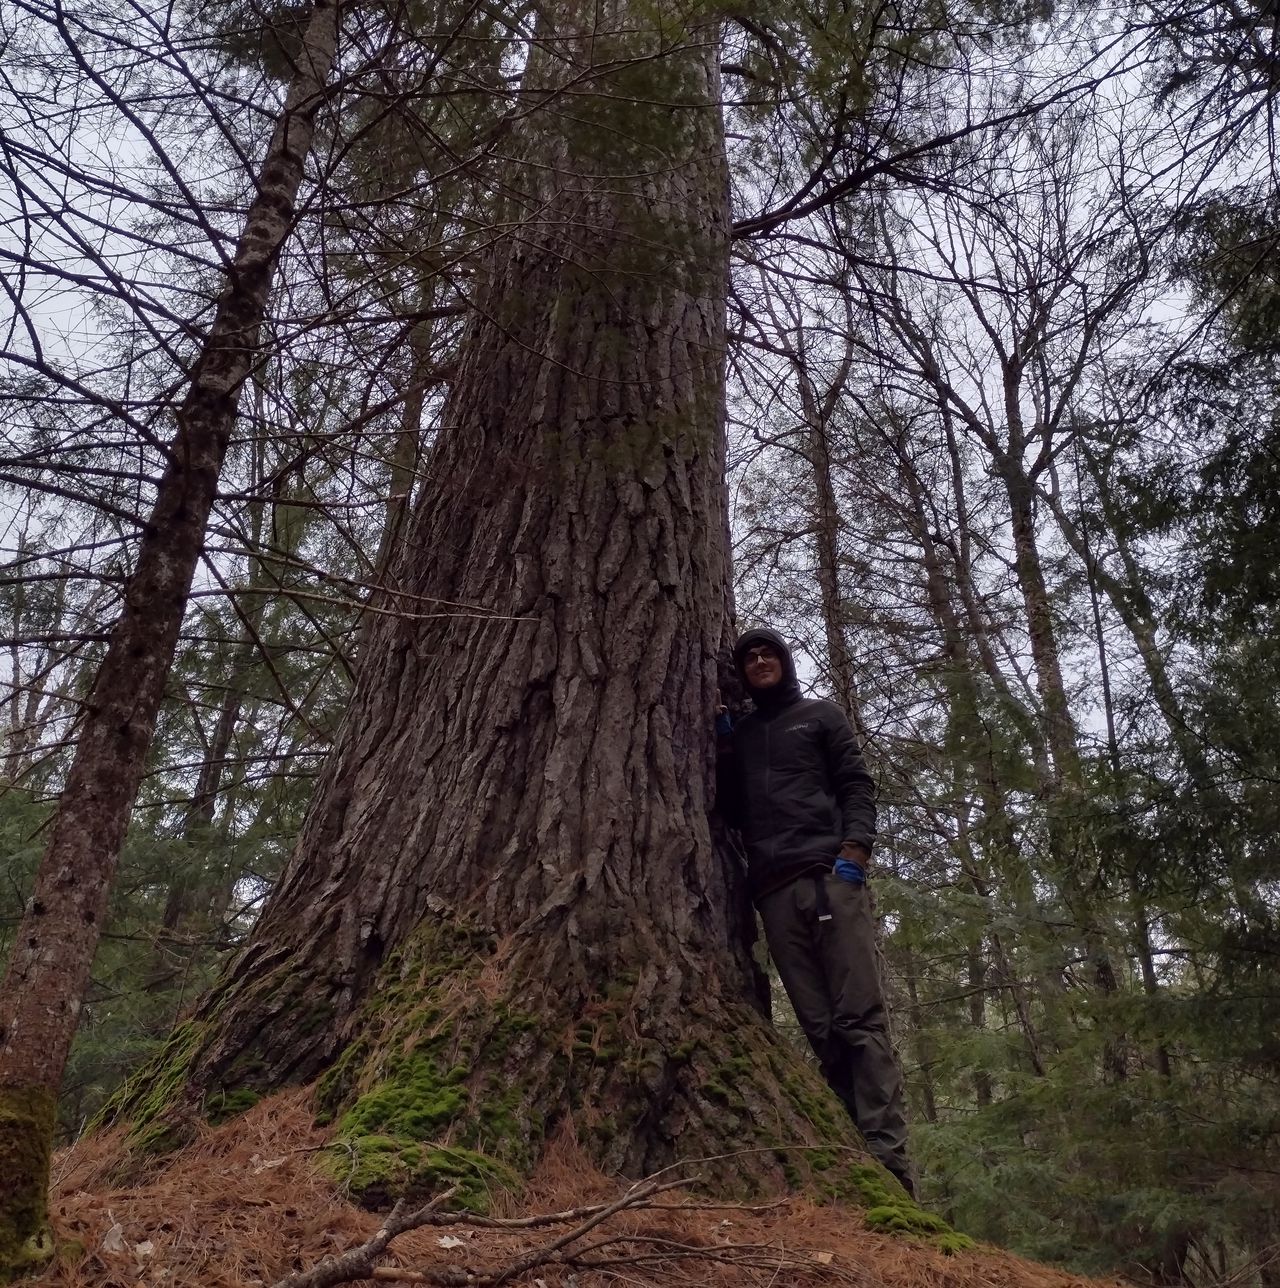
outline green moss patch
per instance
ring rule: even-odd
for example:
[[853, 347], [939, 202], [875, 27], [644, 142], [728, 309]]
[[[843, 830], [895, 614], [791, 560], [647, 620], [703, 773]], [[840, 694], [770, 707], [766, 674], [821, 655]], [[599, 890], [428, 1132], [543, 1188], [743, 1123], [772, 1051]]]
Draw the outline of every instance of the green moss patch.
[[536, 1055], [545, 1056], [538, 1018], [487, 998], [471, 984], [495, 948], [490, 936], [460, 925], [426, 922], [386, 966], [360, 1020], [361, 1035], [321, 1080], [318, 1090], [319, 1117], [337, 1124], [336, 1140], [326, 1155], [327, 1169], [343, 1189], [366, 1206], [381, 1207], [400, 1197], [416, 1200], [456, 1184], [456, 1202], [479, 1211], [487, 1208], [495, 1190], [515, 1188], [535, 1157], [545, 1128], [513, 1073]]
[[953, 1230], [949, 1232], [937, 1234], [930, 1239], [931, 1245], [947, 1255], [953, 1255], [974, 1249], [977, 1245], [975, 1240], [964, 1234]]
[[419, 1144], [388, 1136], [370, 1135], [341, 1141], [328, 1153], [328, 1167], [337, 1182], [366, 1206], [378, 1209], [389, 1206], [400, 1197], [416, 1203], [453, 1186], [459, 1187], [449, 1206], [482, 1213], [489, 1210], [496, 1192], [517, 1189], [521, 1179], [515, 1171], [488, 1155], [461, 1147], [437, 1144]]
[[212, 1125], [219, 1125], [249, 1110], [261, 1099], [259, 1093], [249, 1088], [240, 1088], [206, 1100], [205, 1113], [207, 1121]]
[[53, 1257], [55, 1249], [48, 1221], [47, 1198], [50, 1156], [56, 1116], [56, 1095], [44, 1089], [0, 1088], [0, 1205], [0, 1282], [9, 1282], [40, 1269]]
[[909, 1196], [900, 1183], [877, 1163], [846, 1165], [837, 1176], [847, 1196], [859, 1200], [865, 1208], [865, 1219], [869, 1228], [882, 1232], [915, 1236], [926, 1240], [933, 1246], [949, 1254], [973, 1248], [976, 1244], [968, 1236], [958, 1233], [941, 1217], [925, 1209]]
[[384, 1134], [413, 1141], [429, 1140], [452, 1122], [468, 1104], [468, 1092], [461, 1084], [466, 1074], [465, 1066], [447, 1070], [433, 1055], [428, 1043], [425, 1048], [392, 1062], [384, 1081], [360, 1097], [340, 1121], [340, 1135], [350, 1137]]
[[131, 1123], [130, 1142], [136, 1144], [146, 1136], [152, 1124], [171, 1112], [179, 1101], [188, 1081], [205, 1030], [205, 1026], [193, 1020], [178, 1025], [158, 1052], [132, 1075], [108, 1101], [90, 1124], [91, 1130], [123, 1120]]

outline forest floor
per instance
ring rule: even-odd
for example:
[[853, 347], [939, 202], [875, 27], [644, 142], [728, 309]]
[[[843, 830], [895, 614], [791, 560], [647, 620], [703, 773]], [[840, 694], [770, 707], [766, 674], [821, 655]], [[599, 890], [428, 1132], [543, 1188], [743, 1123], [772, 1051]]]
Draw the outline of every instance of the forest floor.
[[[51, 1288], [123, 1288], [149, 1284], [175, 1288], [270, 1288], [372, 1239], [386, 1219], [347, 1202], [318, 1163], [327, 1135], [314, 1127], [305, 1092], [275, 1096], [225, 1125], [208, 1129], [198, 1141], [125, 1186], [114, 1179], [130, 1161], [119, 1133], [100, 1133], [62, 1152], [55, 1163], [52, 1215], [63, 1256], [38, 1282]], [[677, 1284], [709, 1288], [785, 1288], [814, 1285], [860, 1285], [864, 1288], [1072, 1288], [1089, 1282], [988, 1247], [948, 1255], [918, 1239], [867, 1230], [859, 1209], [792, 1198], [756, 1207], [702, 1203], [691, 1191], [676, 1189], [656, 1194], [608, 1218], [564, 1250], [578, 1264], [545, 1262], [505, 1281], [540, 1288], [671, 1288]], [[485, 1229], [461, 1224], [416, 1229], [398, 1236], [378, 1260], [374, 1279], [347, 1280], [358, 1283], [467, 1281], [485, 1283], [584, 1223], [576, 1221]], [[517, 1205], [509, 1197], [496, 1214], [513, 1219], [615, 1201], [627, 1187], [590, 1169], [571, 1143], [560, 1142], [549, 1154]], [[582, 1268], [591, 1261], [611, 1260], [604, 1268]]]

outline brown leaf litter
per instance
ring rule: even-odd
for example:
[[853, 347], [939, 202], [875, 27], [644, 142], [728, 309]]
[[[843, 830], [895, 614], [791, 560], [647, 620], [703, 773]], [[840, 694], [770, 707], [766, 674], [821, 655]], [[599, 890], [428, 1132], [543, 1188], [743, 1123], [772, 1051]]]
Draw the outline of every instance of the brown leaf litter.
[[[386, 1219], [349, 1203], [317, 1164], [329, 1134], [315, 1127], [307, 1091], [291, 1091], [265, 1100], [229, 1123], [205, 1130], [193, 1144], [150, 1167], [141, 1180], [122, 1186], [112, 1178], [135, 1171], [122, 1131], [103, 1132], [79, 1141], [56, 1159], [51, 1210], [63, 1256], [38, 1282], [51, 1288], [263, 1288], [372, 1240]], [[696, 1284], [700, 1288], [780, 1288], [858, 1284], [866, 1288], [1084, 1288], [1090, 1281], [987, 1247], [950, 1256], [916, 1240], [867, 1230], [859, 1209], [792, 1198], [756, 1209], [706, 1204], [686, 1190], [656, 1194], [643, 1206], [619, 1212], [588, 1236], [601, 1248], [586, 1260], [613, 1260], [608, 1267], [588, 1269], [553, 1263], [538, 1266], [509, 1281], [537, 1288], [650, 1288]], [[543, 1247], [560, 1231], [537, 1227], [482, 1229], [460, 1225], [416, 1229], [398, 1236], [380, 1259], [375, 1279], [357, 1282], [386, 1284], [400, 1270], [404, 1282], [423, 1282], [452, 1266], [492, 1275]], [[571, 1140], [555, 1141], [517, 1204], [509, 1195], [499, 1202], [497, 1216], [529, 1215], [610, 1202], [624, 1192], [625, 1184], [594, 1171]]]

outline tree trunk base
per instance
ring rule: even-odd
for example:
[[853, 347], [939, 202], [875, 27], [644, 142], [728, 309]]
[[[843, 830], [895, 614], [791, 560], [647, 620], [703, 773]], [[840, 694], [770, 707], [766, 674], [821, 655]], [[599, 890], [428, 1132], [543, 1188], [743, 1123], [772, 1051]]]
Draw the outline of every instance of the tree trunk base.
[[11, 1282], [40, 1270], [52, 1259], [55, 1249], [49, 1226], [47, 1201], [51, 1144], [56, 1121], [56, 1096], [48, 1090], [0, 1088], [0, 1219], [0, 1283]]
[[[543, 942], [506, 940], [433, 913], [383, 965], [341, 1054], [316, 1081], [317, 1119], [336, 1129], [324, 1164], [341, 1192], [363, 1206], [382, 1210], [402, 1198], [413, 1204], [453, 1187], [452, 1206], [487, 1212], [499, 1194], [518, 1195], [551, 1141], [568, 1139], [602, 1172], [636, 1179], [679, 1163], [709, 1191], [732, 1199], [796, 1191], [865, 1208], [871, 1227], [924, 1237], [951, 1251], [970, 1245], [934, 1214], [922, 1210], [869, 1154], [845, 1111], [816, 1069], [780, 1037], [755, 1007], [720, 995], [712, 980], [666, 972], [615, 965], [603, 992], [554, 980], [537, 965]], [[205, 1021], [190, 1021], [114, 1105], [109, 1117], [133, 1123], [132, 1146], [143, 1164], [181, 1140], [195, 1117], [217, 1122], [281, 1085], [277, 1065], [257, 1059], [253, 1034], [229, 1031], [215, 1004]]]

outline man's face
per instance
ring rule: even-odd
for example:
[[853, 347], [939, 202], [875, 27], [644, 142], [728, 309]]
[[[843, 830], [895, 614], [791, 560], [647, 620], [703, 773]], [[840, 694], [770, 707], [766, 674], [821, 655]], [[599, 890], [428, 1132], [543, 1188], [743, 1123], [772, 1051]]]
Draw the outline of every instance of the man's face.
[[779, 652], [769, 644], [760, 644], [749, 648], [744, 655], [743, 662], [745, 677], [751, 687], [758, 689], [768, 689], [782, 680], [782, 661]]

